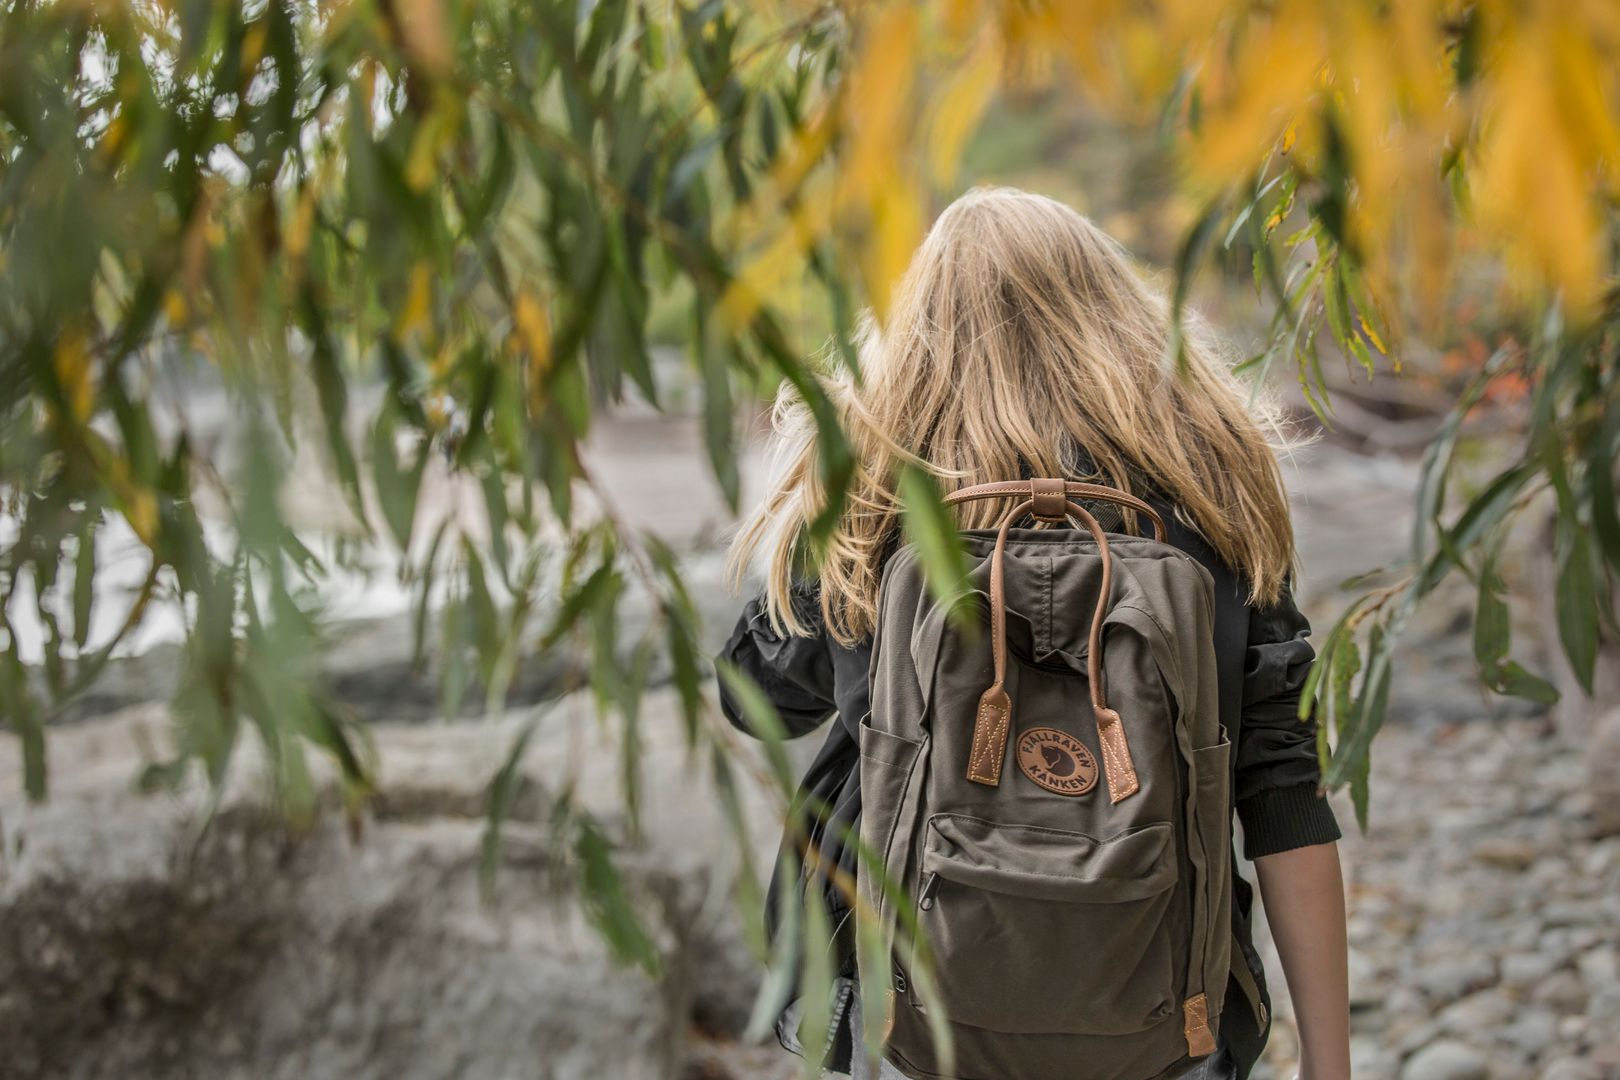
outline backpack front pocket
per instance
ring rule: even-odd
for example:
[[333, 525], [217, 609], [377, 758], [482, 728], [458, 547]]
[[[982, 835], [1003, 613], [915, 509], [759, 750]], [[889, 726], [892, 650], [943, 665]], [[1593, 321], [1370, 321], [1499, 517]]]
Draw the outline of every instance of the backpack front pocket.
[[1108, 839], [1039, 827], [998, 824], [964, 815], [940, 814], [929, 819], [917, 898], [919, 924], [933, 952], [940, 995], [948, 1021], [1008, 1033], [1130, 1034], [1159, 1024], [1176, 1010], [1173, 962], [1166, 922], [1179, 872], [1172, 829], [1168, 821], [1139, 827]]

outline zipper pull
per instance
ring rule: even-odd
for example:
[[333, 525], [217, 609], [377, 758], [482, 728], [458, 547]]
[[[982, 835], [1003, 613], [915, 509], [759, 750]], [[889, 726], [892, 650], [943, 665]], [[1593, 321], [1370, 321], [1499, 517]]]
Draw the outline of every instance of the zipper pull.
[[927, 911], [933, 908], [935, 899], [941, 880], [940, 875], [935, 871], [926, 879], [919, 898], [919, 906], [921, 910]]

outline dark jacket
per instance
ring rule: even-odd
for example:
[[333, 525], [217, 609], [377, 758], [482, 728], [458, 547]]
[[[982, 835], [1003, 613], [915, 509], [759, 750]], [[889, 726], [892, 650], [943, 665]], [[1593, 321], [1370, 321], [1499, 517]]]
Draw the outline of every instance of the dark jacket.
[[[1311, 628], [1287, 592], [1278, 604], [1262, 609], [1247, 604], [1247, 583], [1199, 537], [1176, 520], [1168, 502], [1146, 496], [1168, 523], [1168, 542], [1194, 557], [1209, 570], [1215, 581], [1215, 636], [1221, 720], [1233, 742], [1236, 756], [1233, 798], [1244, 836], [1242, 852], [1247, 860], [1341, 837], [1331, 805], [1315, 793], [1319, 778], [1314, 725], [1297, 720], [1298, 697], [1315, 652], [1306, 640]], [[868, 709], [869, 640], [846, 649], [822, 632], [814, 581], [797, 587], [794, 608], [817, 632], [805, 637], [781, 637], [772, 630], [761, 597], [749, 601], [721, 655], [755, 680], [774, 703], [790, 736], [807, 734], [837, 714], [820, 750], [803, 777], [797, 805], [826, 806], [825, 815], [808, 814], [803, 826], [828, 864], [853, 875], [855, 859], [838, 838], [854, 832], [860, 815], [858, 725]], [[847, 927], [847, 905], [824, 871], [802, 865], [792, 844], [784, 842], [784, 855], [770, 884], [767, 927], [774, 938], [783, 908], [807, 882], [822, 891], [835, 927]], [[1259, 1057], [1269, 1031], [1259, 1031], [1235, 983], [1229, 986], [1221, 1033], [1243, 1078]], [[1233, 929], [1270, 1015], [1270, 999], [1250, 928], [1254, 890], [1236, 870], [1237, 850], [1234, 846]], [[830, 1068], [847, 1069], [851, 1034], [842, 1023], [835, 1031]], [[1086, 503], [1110, 532], [1121, 530], [1117, 509], [1110, 504]], [[738, 705], [722, 689], [721, 706], [732, 723], [748, 730]], [[847, 940], [838, 942], [844, 974], [853, 974], [853, 951]], [[777, 1030], [786, 1046], [797, 1043], [787, 1021], [789, 1010]], [[782, 871], [782, 866], [801, 868], [797, 876]]]

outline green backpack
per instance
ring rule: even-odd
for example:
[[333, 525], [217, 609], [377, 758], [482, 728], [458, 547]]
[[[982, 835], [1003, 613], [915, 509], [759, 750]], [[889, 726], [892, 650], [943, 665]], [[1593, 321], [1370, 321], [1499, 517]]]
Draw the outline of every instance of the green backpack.
[[[962, 533], [973, 567], [966, 586], [988, 612], [989, 632], [964, 633], [927, 589], [917, 550], [903, 546], [884, 567], [871, 671], [871, 711], [861, 726], [862, 841], [884, 870], [859, 873], [858, 918], [877, 920], [889, 971], [885, 1055], [911, 1077], [973, 1080], [1150, 1080], [1215, 1050], [1228, 976], [1249, 974], [1241, 959], [1232, 966], [1230, 744], [1218, 717], [1212, 578], [1193, 558], [1165, 542], [1164, 522], [1145, 502], [1113, 488], [1047, 479], [979, 485], [952, 493], [945, 501], [1014, 498], [999, 530]], [[1156, 540], [1106, 534], [1077, 498], [1117, 503], [1152, 522]], [[917, 950], [929, 949], [938, 994], [918, 994]], [[941, 1024], [950, 1035], [948, 1060], [930, 1031]], [[1026, 513], [1054, 528], [1011, 529]], [[862, 970], [862, 987], [880, 983], [882, 974]], [[904, 887], [904, 894], [878, 886], [882, 876]]]

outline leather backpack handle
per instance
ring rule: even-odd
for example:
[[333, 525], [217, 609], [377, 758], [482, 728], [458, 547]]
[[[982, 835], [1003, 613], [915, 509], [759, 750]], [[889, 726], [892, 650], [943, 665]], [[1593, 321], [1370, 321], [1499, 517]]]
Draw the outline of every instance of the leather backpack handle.
[[1110, 502], [1129, 508], [1148, 517], [1154, 525], [1156, 541], [1165, 542], [1166, 526], [1160, 514], [1140, 498], [1111, 487], [1056, 479], [1033, 479], [986, 483], [963, 488], [946, 495], [943, 500], [946, 505], [993, 498], [1017, 497], [1032, 500], [1035, 516], [1042, 520], [1063, 520], [1064, 514], [1062, 503], [1070, 499], [1081, 498]]
[[[976, 712], [967, 779], [988, 786], [998, 786], [1005, 753], [1011, 734], [1011, 701], [1004, 688], [1006, 669], [1006, 622], [1004, 572], [1004, 551], [1011, 522], [1033, 509], [1039, 517], [1050, 521], [1054, 505], [1062, 508], [1063, 519], [1071, 515], [1084, 524], [1097, 544], [1102, 564], [1102, 580], [1089, 634], [1087, 662], [1089, 687], [1111, 802], [1116, 803], [1138, 791], [1139, 784], [1120, 715], [1107, 705], [1102, 678], [1102, 630], [1110, 599], [1113, 561], [1106, 535], [1093, 515], [1077, 503], [1063, 498], [1054, 488], [1047, 488], [1016, 504], [1001, 521], [991, 558], [990, 589], [994, 682], [982, 695]], [[1009, 493], [998, 491], [970, 497], [994, 497]], [[1163, 522], [1149, 509], [1156, 521], [1162, 536]]]

